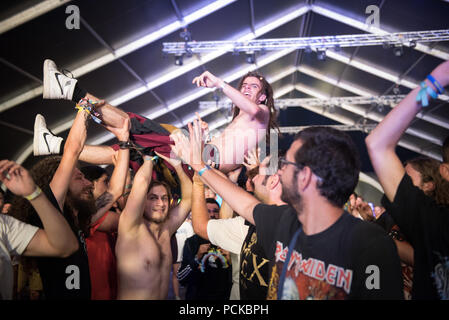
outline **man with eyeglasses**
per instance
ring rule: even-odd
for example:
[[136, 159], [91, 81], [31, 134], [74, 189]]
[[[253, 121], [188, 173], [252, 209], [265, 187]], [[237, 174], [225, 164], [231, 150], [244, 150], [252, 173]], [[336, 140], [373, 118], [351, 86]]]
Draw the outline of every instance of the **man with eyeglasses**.
[[319, 127], [309, 128], [298, 133], [280, 165], [278, 173], [281, 177], [282, 189], [282, 200], [289, 204], [288, 208], [264, 205], [254, 197], [215, 173], [202, 160], [202, 130], [195, 120], [193, 126], [189, 125], [190, 141], [184, 136], [176, 136], [174, 151], [192, 167], [201, 176], [205, 183], [218, 190], [220, 195], [233, 209], [256, 227], [258, 240], [272, 260], [272, 270], [267, 299], [403, 299], [400, 263], [393, 241], [378, 227], [355, 218], [343, 210], [343, 206], [357, 185], [360, 165], [356, 148], [349, 136], [335, 129]]

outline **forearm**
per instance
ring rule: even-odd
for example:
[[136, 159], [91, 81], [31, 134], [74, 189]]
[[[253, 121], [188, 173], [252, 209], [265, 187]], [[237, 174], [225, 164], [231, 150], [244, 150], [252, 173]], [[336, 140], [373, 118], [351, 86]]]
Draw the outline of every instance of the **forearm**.
[[[253, 210], [256, 205], [260, 202], [255, 198], [244, 190], [239, 187], [225, 178], [216, 173], [212, 170], [206, 170], [202, 175], [202, 179], [212, 188], [217, 191], [219, 195], [223, 198], [223, 201], [227, 202], [232, 209], [245, 219], [254, 225]], [[205, 164], [192, 166], [197, 172], [203, 168]]]
[[108, 190], [113, 196], [113, 203], [123, 194], [128, 172], [129, 162], [129, 149], [119, 149], [118, 153], [117, 162], [111, 177]]
[[[367, 145], [369, 149], [394, 149], [402, 135], [409, 126], [417, 113], [421, 111], [421, 104], [416, 99], [417, 95], [420, 90], [419, 86], [410, 92], [395, 108], [393, 108], [383, 120], [371, 133], [366, 139]], [[443, 87], [449, 84], [449, 61], [446, 61], [433, 70], [431, 74]], [[434, 88], [433, 84], [429, 80], [425, 79], [427, 86]]]
[[193, 184], [192, 205], [192, 223], [194, 231], [196, 234], [205, 239], [208, 240], [207, 229], [207, 225], [209, 218], [206, 205], [204, 189], [204, 185], [199, 178], [195, 175]]
[[233, 211], [231, 207], [230, 207], [226, 201], [223, 201], [221, 207], [220, 206], [219, 217], [221, 219], [229, 219], [233, 217]]
[[83, 111], [79, 111], [76, 116], [68, 136], [64, 147], [64, 151], [63, 156], [67, 153], [71, 155], [76, 157], [76, 161], [77, 160], [84, 146], [87, 134], [87, 130], [86, 125], [88, 118], [87, 112]]
[[182, 205], [184, 210], [186, 211], [190, 211], [192, 203], [192, 183], [190, 179], [184, 171], [182, 167], [182, 165], [178, 165], [174, 167], [180, 181], [181, 193], [181, 197], [182, 197], [180, 206], [181, 205]]
[[77, 250], [78, 246], [77, 240], [68, 223], [62, 215], [50, 202], [43, 192], [42, 194], [30, 202], [33, 207], [38, 214], [42, 222], [44, 231], [45, 230], [49, 244], [54, 248], [55, 252], [59, 255], [67, 255]]

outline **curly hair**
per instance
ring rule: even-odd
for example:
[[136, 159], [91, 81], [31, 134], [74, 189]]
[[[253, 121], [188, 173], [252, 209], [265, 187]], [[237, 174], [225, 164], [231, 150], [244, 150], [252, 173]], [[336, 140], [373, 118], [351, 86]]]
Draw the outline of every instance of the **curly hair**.
[[[44, 189], [48, 187], [59, 165], [61, 160], [61, 156], [51, 156], [45, 158], [37, 163], [29, 170], [32, 177], [36, 184], [42, 189]], [[39, 219], [36, 220], [37, 214], [34, 209], [29, 202], [22, 197], [14, 196], [12, 202], [10, 214], [16, 218], [24, 222], [42, 227]]]
[[438, 205], [449, 206], [449, 182], [442, 178], [439, 171], [440, 162], [436, 160], [425, 157], [418, 157], [413, 159], [412, 159], [405, 162], [405, 165], [410, 165], [414, 169], [419, 172], [421, 176], [422, 184], [429, 182], [432, 182], [434, 185], [434, 189], [426, 192], [426, 195], [430, 197], [435, 200]]
[[[48, 156], [37, 163], [30, 169], [30, 173], [37, 186], [44, 190], [48, 188], [61, 161], [62, 157], [60, 156]], [[77, 218], [74, 214], [75, 206], [77, 203], [71, 194], [68, 190], [63, 209], [63, 214], [73, 231], [77, 234], [79, 227], [87, 237], [89, 231], [91, 211], [84, 213], [83, 211]], [[15, 196], [12, 202], [10, 214], [16, 218], [24, 222], [41, 227], [43, 227], [39, 217], [34, 209], [29, 202], [22, 197]], [[91, 209], [91, 206], [87, 206]]]

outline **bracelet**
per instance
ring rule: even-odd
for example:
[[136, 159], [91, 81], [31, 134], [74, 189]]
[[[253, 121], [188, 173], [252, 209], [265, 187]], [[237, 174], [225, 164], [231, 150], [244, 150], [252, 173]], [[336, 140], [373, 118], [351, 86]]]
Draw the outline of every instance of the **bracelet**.
[[444, 92], [444, 88], [443, 87], [433, 76], [429, 74], [427, 77], [427, 78], [434, 86], [437, 90], [438, 94], [442, 94]]
[[118, 143], [118, 147], [119, 145], [120, 149], [129, 149], [134, 146], [133, 145], [129, 140], [127, 141], [119, 141]]
[[423, 81], [420, 84], [421, 88], [416, 97], [416, 101], [421, 103], [422, 107], [426, 107], [429, 105], [429, 101], [427, 96], [428, 94], [431, 98], [435, 99], [438, 97], [436, 92]]
[[38, 197], [40, 194], [41, 196], [42, 191], [37, 185], [36, 188], [34, 192], [27, 196], [23, 196], [28, 200], [31, 201]]
[[205, 167], [204, 167], [198, 172], [199, 176], [202, 176], [203, 173], [208, 170], [212, 169], [209, 165], [205, 165]]

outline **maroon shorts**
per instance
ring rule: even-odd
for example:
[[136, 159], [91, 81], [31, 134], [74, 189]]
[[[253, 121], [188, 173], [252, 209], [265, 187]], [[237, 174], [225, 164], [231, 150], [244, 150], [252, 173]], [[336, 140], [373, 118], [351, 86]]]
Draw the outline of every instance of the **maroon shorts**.
[[[131, 121], [130, 136], [130, 140], [138, 147], [140, 152], [144, 154], [153, 155], [155, 151], [167, 157], [170, 157], [171, 149], [170, 145], [174, 145], [174, 141], [170, 139], [170, 133], [164, 128], [154, 121], [133, 113], [128, 112]], [[143, 162], [141, 155], [135, 149], [130, 149], [130, 167], [136, 172]], [[183, 163], [183, 168], [187, 175], [191, 178], [193, 177], [194, 171], [187, 165]], [[166, 166], [173, 172], [174, 168], [168, 163], [164, 161]], [[120, 148], [118, 144], [115, 144], [111, 146], [114, 150], [118, 150]], [[153, 172], [153, 176], [155, 179], [155, 172]], [[163, 161], [161, 158], [159, 161]]]

